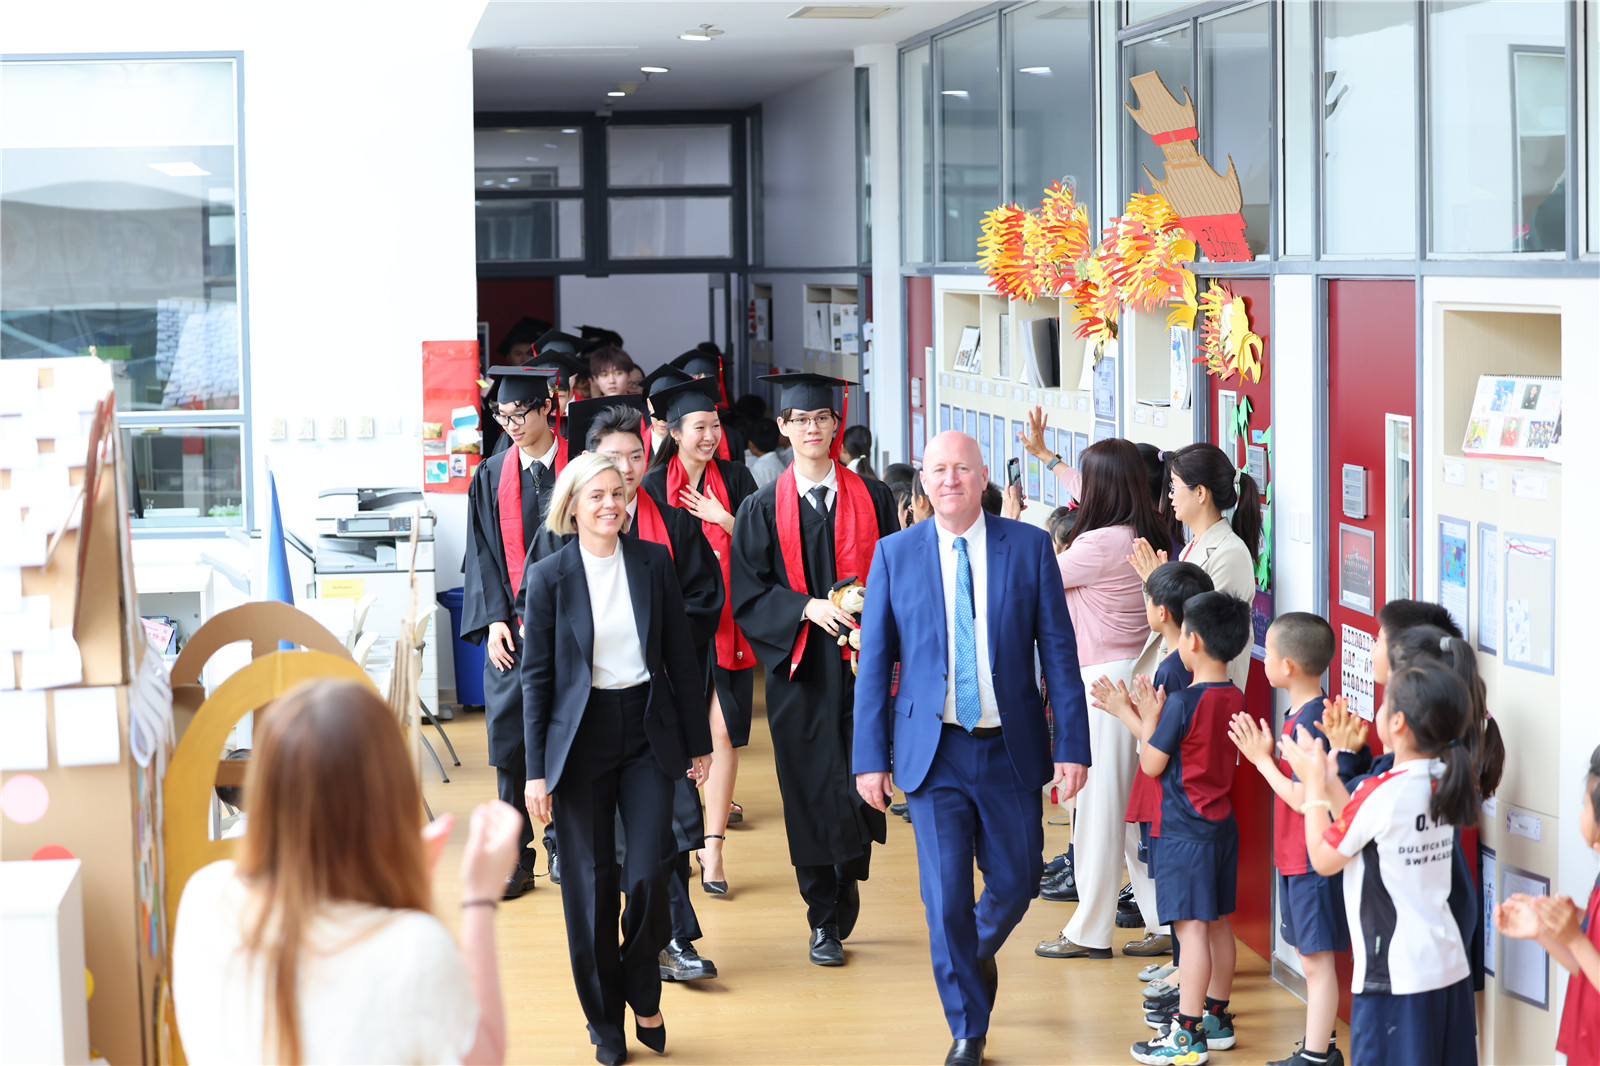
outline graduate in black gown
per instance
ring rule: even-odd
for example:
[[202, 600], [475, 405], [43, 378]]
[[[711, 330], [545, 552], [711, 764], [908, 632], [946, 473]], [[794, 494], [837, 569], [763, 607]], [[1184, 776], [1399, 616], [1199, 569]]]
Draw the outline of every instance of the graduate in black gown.
[[866, 582], [876, 541], [899, 530], [892, 492], [879, 481], [860, 478], [837, 462], [840, 416], [834, 390], [849, 383], [813, 373], [765, 376], [781, 386], [778, 427], [794, 448], [794, 460], [777, 480], [761, 488], [742, 505], [735, 525], [730, 590], [733, 614], [765, 665], [766, 703], [790, 852], [811, 931], [809, 954], [815, 964], [833, 966], [844, 964], [843, 942], [853, 928], [861, 906], [857, 882], [868, 878], [872, 843], [885, 840], [885, 816], [865, 803], [856, 790], [852, 765], [854, 676], [836, 641], [854, 623], [827, 598], [835, 584], [854, 577]]
[[485, 645], [484, 698], [490, 763], [497, 769], [498, 795], [518, 810], [523, 819], [523, 837], [518, 866], [508, 878], [504, 898], [513, 900], [534, 885], [533, 831], [523, 798], [526, 775], [521, 681], [518, 670], [522, 641], [514, 602], [521, 589], [527, 548], [542, 525], [548, 496], [565, 459], [549, 424], [549, 384], [554, 370], [496, 366], [488, 371], [496, 385], [486, 402], [490, 413], [503, 430], [507, 448], [479, 462], [468, 488], [468, 532], [464, 574], [461, 638]]
[[[701, 520], [702, 530], [718, 558], [721, 574], [726, 587], [735, 519], [740, 505], [757, 487], [745, 463], [717, 457], [717, 449], [724, 440], [716, 404], [720, 394], [715, 380], [703, 377], [656, 389], [649, 400], [654, 413], [666, 422], [670, 436], [655, 455], [644, 485], [669, 503], [680, 506]], [[714, 748], [711, 774], [703, 786], [706, 811], [705, 846], [699, 854], [704, 891], [726, 896], [729, 887], [722, 859], [738, 766], [738, 749], [748, 744], [752, 713], [755, 654], [725, 605], [715, 635], [711, 721]]]
[[[569, 407], [565, 425], [571, 454], [595, 450], [613, 461], [622, 475], [627, 495], [628, 521], [624, 533], [669, 547], [707, 694], [710, 684], [711, 646], [724, 603], [724, 588], [717, 560], [695, 517], [641, 487], [647, 464], [640, 429], [646, 399], [640, 394], [575, 401]], [[716, 965], [698, 954], [693, 943], [703, 936], [689, 894], [690, 852], [703, 846], [704, 823], [698, 788], [687, 778], [679, 779], [673, 795], [673, 827], [678, 853], [668, 887], [673, 936], [660, 956], [661, 979], [683, 981], [717, 977]], [[529, 548], [527, 567], [555, 552], [571, 539], [542, 527]], [[547, 842], [554, 837], [547, 829]]]
[[720, 459], [731, 459], [742, 462], [745, 454], [745, 439], [727, 399], [721, 352], [714, 343], [707, 341], [680, 355], [669, 364], [696, 379], [713, 379], [717, 384], [717, 410], [723, 431], [717, 454]]

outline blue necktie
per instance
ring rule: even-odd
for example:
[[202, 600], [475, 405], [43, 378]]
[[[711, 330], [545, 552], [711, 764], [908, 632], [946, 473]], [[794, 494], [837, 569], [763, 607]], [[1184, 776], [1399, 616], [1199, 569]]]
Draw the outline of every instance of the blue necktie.
[[970, 732], [978, 725], [982, 712], [978, 684], [973, 585], [966, 538], [956, 537], [953, 544], [957, 555], [954, 610], [955, 692], [955, 708], [958, 725]]

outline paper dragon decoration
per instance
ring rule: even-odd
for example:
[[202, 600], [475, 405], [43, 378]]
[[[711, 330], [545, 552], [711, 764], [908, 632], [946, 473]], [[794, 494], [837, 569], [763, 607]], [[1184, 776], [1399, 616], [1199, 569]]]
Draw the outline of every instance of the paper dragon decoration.
[[1206, 313], [1198, 344], [1199, 355], [1194, 360], [1205, 364], [1207, 373], [1222, 380], [1228, 380], [1235, 372], [1254, 383], [1260, 381], [1263, 344], [1262, 339], [1251, 331], [1248, 311], [1244, 298], [1235, 295], [1225, 284], [1213, 281], [1198, 301]]

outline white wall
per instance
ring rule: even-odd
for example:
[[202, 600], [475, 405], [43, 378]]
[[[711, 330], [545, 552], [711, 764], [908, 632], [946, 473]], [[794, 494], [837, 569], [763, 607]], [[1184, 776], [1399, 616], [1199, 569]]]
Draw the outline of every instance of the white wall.
[[[222, 51], [243, 52], [246, 273], [255, 492], [260, 501], [266, 461], [275, 472], [286, 525], [309, 538], [318, 489], [338, 485], [418, 484], [420, 478], [420, 345], [424, 340], [474, 338], [476, 320], [470, 36], [484, 7], [484, 0], [442, 0], [407, 7], [402, 17], [379, 17], [366, 5], [269, 0], [151, 0], [138, 4], [93, 0], [60, 0], [8, 9], [4, 51], [14, 54]], [[464, 497], [438, 495], [440, 587], [458, 584], [465, 518]], [[326, 418], [343, 415], [352, 434], [361, 415], [375, 417], [379, 432], [373, 440], [325, 441]], [[291, 427], [304, 417], [318, 419], [318, 441], [296, 442]], [[289, 420], [291, 440], [273, 443], [266, 437], [273, 417]]]
[[762, 129], [765, 266], [772, 267], [814, 267], [854, 265], [857, 261], [855, 220], [854, 67], [846, 61], [837, 70], [762, 102]]
[[872, 464], [882, 472], [881, 452], [888, 451], [893, 461], [908, 461], [910, 453], [906, 443], [908, 408], [908, 376], [903, 321], [905, 284], [899, 269], [901, 244], [900, 211], [899, 105], [898, 50], [893, 44], [857, 48], [855, 65], [869, 68], [870, 139], [868, 147], [872, 196], [872, 223], [873, 335], [868, 351], [866, 384], [872, 396], [871, 428], [878, 453]]
[[622, 335], [627, 351], [639, 365], [650, 371], [713, 336], [710, 330], [709, 277], [705, 274], [639, 275], [595, 277], [568, 275], [559, 278], [558, 309], [562, 328], [575, 334], [578, 326], [585, 324], [613, 329]]

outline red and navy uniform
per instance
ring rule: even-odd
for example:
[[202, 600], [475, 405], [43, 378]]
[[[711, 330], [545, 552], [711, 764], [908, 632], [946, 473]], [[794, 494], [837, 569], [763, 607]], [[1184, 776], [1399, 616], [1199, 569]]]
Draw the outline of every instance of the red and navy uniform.
[[[1581, 971], [1570, 975], [1555, 1049], [1566, 1055], [1569, 1066], [1600, 1066], [1600, 994]], [[1589, 899], [1582, 927], [1589, 941], [1600, 951], [1600, 879], [1598, 879]]]
[[[1332, 950], [1341, 951], [1349, 949], [1348, 929], [1344, 911], [1341, 876], [1323, 877], [1313, 870], [1305, 843], [1304, 815], [1275, 794], [1274, 803], [1274, 865], [1279, 875], [1280, 932], [1285, 940], [1303, 955]], [[1318, 740], [1327, 743], [1321, 724], [1325, 703], [1321, 693], [1286, 718], [1282, 735], [1291, 741], [1302, 727]], [[1279, 756], [1278, 767], [1291, 781], [1299, 781], [1288, 761]]]
[[1232, 715], [1245, 711], [1244, 695], [1230, 681], [1200, 683], [1168, 696], [1149, 744], [1170, 757], [1159, 779], [1161, 790], [1159, 859], [1155, 877], [1161, 924], [1187, 920], [1214, 921], [1235, 910], [1239, 834], [1228, 797], [1238, 759], [1227, 733]]
[[[1141, 846], [1150, 875], [1154, 875], [1152, 840], [1160, 835], [1161, 789], [1156, 779], [1142, 773], [1135, 773], [1124, 821], [1140, 825]], [[1152, 681], [1152, 689], [1163, 691], [1168, 696], [1187, 688], [1192, 683], [1192, 675], [1184, 665], [1179, 654], [1173, 651], [1160, 662]]]

